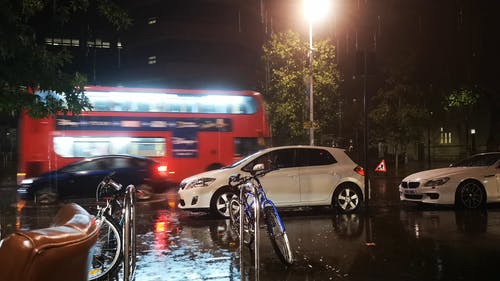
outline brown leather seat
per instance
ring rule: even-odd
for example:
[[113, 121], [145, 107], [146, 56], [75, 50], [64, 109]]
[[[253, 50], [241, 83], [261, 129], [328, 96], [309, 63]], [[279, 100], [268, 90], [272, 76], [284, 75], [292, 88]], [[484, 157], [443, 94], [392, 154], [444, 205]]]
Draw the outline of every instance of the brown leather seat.
[[94, 217], [77, 204], [66, 204], [57, 213], [51, 226], [46, 228], [13, 233], [0, 242], [0, 281], [57, 281], [62, 280], [83, 281], [88, 279], [88, 267], [90, 250], [97, 240], [98, 230]]

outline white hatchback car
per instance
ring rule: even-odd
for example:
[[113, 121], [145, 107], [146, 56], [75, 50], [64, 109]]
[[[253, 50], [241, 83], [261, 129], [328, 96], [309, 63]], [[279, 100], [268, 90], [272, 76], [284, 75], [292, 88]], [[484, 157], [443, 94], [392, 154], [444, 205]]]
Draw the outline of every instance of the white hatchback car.
[[234, 196], [236, 191], [228, 186], [229, 176], [236, 174], [248, 175], [255, 164], [261, 163], [267, 165], [271, 164], [277, 169], [270, 172], [260, 179], [268, 197], [279, 207], [312, 206], [330, 205], [336, 207], [341, 211], [348, 213], [357, 210], [363, 202], [364, 178], [364, 170], [349, 158], [343, 149], [314, 146], [283, 146], [261, 150], [229, 166], [219, 169], [198, 174], [187, 178], [182, 181], [178, 192], [180, 199], [178, 206], [182, 209], [197, 210], [208, 210], [222, 217], [228, 217], [228, 203], [230, 198]]
[[478, 154], [454, 164], [449, 167], [424, 171], [412, 174], [403, 179], [399, 187], [400, 199], [404, 201], [409, 201], [436, 204], [446, 204], [450, 205], [454, 204], [458, 207], [473, 209], [481, 207], [491, 202], [500, 202], [500, 152], [491, 152], [487, 153]]

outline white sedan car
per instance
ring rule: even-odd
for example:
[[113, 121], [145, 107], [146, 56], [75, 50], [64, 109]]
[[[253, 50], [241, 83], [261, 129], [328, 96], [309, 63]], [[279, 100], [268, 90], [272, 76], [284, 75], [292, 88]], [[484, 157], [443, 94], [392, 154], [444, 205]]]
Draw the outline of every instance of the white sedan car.
[[489, 152], [475, 155], [450, 166], [451, 167], [429, 170], [420, 172], [410, 175], [403, 179], [399, 186], [400, 200], [436, 204], [446, 204], [450, 205], [454, 204], [458, 207], [473, 209], [482, 207], [491, 202], [500, 202], [500, 152]]
[[228, 217], [228, 203], [231, 197], [235, 196], [236, 191], [228, 186], [229, 177], [235, 174], [248, 175], [255, 164], [261, 163], [266, 165], [270, 163], [278, 169], [269, 172], [260, 179], [268, 197], [279, 207], [312, 206], [331, 205], [347, 213], [357, 210], [363, 201], [364, 179], [364, 170], [350, 159], [344, 150], [335, 148], [314, 146], [281, 146], [262, 150], [247, 157], [227, 167], [195, 175], [185, 179], [181, 183], [178, 193], [180, 198], [179, 205], [180, 209], [199, 210], [209, 210], [220, 216]]

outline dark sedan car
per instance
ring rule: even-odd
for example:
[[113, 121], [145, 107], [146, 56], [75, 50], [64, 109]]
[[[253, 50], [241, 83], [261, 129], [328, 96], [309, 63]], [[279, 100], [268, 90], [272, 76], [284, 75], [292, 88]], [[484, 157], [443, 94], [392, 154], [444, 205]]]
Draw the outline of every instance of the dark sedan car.
[[138, 199], [148, 199], [155, 192], [164, 192], [169, 185], [165, 167], [153, 160], [148, 158], [125, 155], [106, 155], [87, 158], [83, 160], [70, 164], [60, 169], [48, 172], [35, 178], [24, 179], [18, 188], [17, 193], [20, 199], [25, 200], [33, 200], [37, 203], [42, 204], [48, 204], [53, 203], [59, 199], [76, 198], [91, 198], [96, 196], [96, 188], [100, 181], [106, 176], [114, 172], [113, 179], [125, 186], [132, 184], [138, 189]]

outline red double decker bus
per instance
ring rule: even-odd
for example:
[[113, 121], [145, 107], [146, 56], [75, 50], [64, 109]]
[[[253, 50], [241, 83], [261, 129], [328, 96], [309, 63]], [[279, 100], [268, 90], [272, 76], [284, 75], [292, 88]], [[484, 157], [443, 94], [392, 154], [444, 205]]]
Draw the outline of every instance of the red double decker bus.
[[19, 161], [18, 182], [27, 177], [32, 177], [48, 171], [57, 169], [72, 162], [94, 155], [119, 154], [128, 154], [148, 157], [156, 160], [166, 167], [172, 181], [179, 182], [184, 178], [193, 174], [227, 165], [243, 156], [261, 148], [270, 134], [262, 97], [259, 93], [250, 91], [195, 90], [179, 89], [157, 89], [90, 86], [85, 88], [87, 96], [93, 106], [93, 110], [84, 112], [80, 115], [58, 115], [53, 118], [33, 119], [25, 114], [21, 116], [19, 132]]

